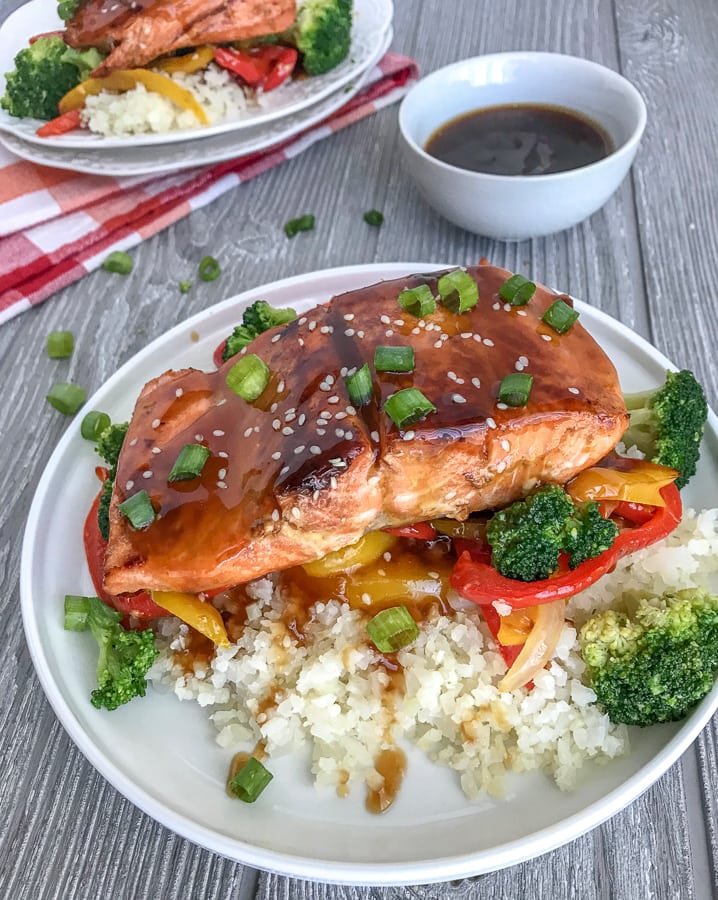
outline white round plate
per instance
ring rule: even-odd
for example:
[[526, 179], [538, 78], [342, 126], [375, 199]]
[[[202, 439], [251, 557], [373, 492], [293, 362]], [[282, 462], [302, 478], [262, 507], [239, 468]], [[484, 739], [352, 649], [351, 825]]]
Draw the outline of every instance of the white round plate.
[[[227, 797], [224, 786], [231, 753], [216, 746], [208, 716], [199, 706], [150, 690], [147, 697], [112, 712], [94, 710], [89, 701], [96, 655], [87, 636], [63, 631], [62, 595], [93, 592], [82, 549], [83, 519], [98, 488], [93, 447], [79, 436], [80, 413], [62, 437], [39, 483], [26, 527], [21, 566], [21, 603], [26, 636], [38, 676], [59, 719], [84, 755], [122, 794], [162, 824], [194, 842], [249, 865], [301, 877], [342, 883], [409, 884], [460, 878], [511, 865], [553, 849], [601, 823], [640, 795], [685, 751], [718, 707], [718, 685], [684, 722], [632, 731], [632, 754], [602, 766], [587, 764], [582, 782], [572, 794], [559, 791], [548, 777], [535, 773], [513, 776], [506, 799], [470, 802], [462, 795], [454, 772], [431, 764], [417, 749], [408, 748], [408, 773], [395, 804], [380, 818], [367, 813], [360, 789], [345, 799], [312, 786], [306, 759], [289, 756], [272, 760], [273, 782], [260, 801], [249, 807]], [[86, 408], [104, 409], [118, 422], [129, 416], [141, 386], [167, 368], [167, 359], [175, 366], [211, 367], [213, 349], [238, 321], [245, 305], [258, 299], [304, 311], [336, 294], [407, 273], [442, 268], [436, 264], [399, 263], [356, 266], [302, 275], [251, 290], [203, 312], [165, 334], [128, 362], [89, 400]], [[659, 352], [609, 316], [578, 302], [583, 322], [616, 363], [624, 389], [636, 390], [660, 384], [670, 364]], [[718, 506], [718, 419], [711, 413], [699, 470], [685, 494], [688, 504]]]
[[[361, 75], [376, 55], [376, 49], [391, 24], [393, 16], [393, 0], [354, 0], [354, 21], [351, 47], [348, 57], [337, 67], [324, 75], [294, 80], [265, 96], [263, 106], [246, 111], [240, 119], [197, 129], [121, 137], [104, 137], [80, 130], [54, 138], [40, 138], [35, 134], [42, 122], [34, 119], [18, 119], [0, 108], [0, 130], [32, 143], [63, 148], [102, 149], [127, 146], [160, 145], [208, 137], [262, 125], [298, 112], [319, 102]], [[0, 28], [0, 59], [9, 71], [15, 54], [28, 45], [28, 39], [36, 33], [62, 28], [63, 24], [57, 15], [57, 0], [31, 0], [7, 18]], [[0, 73], [0, 96], [5, 92], [5, 77]]]
[[37, 164], [91, 174], [110, 176], [128, 176], [157, 175], [216, 163], [261, 151], [280, 143], [322, 121], [346, 104], [365, 86], [374, 66], [388, 50], [394, 37], [391, 26], [385, 33], [368, 68], [357, 80], [342, 87], [325, 99], [301, 111], [266, 124], [235, 132], [154, 147], [149, 154], [146, 147], [124, 146], [105, 149], [66, 148], [32, 143], [8, 132], [0, 131], [0, 143], [17, 156]]

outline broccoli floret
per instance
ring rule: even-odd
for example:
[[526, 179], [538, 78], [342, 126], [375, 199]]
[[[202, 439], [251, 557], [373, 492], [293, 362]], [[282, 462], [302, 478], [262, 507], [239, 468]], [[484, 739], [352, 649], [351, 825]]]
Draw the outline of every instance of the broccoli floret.
[[681, 489], [695, 473], [700, 453], [700, 443], [707, 417], [708, 410], [704, 391], [690, 371], [683, 370], [676, 373], [667, 371], [665, 384], [655, 390], [625, 395], [624, 399], [630, 416], [629, 427], [622, 440], [627, 447], [635, 445], [653, 462], [678, 470], [681, 474], [675, 483]]
[[64, 95], [87, 77], [91, 71], [99, 65], [103, 58], [94, 48], [80, 51], [69, 48], [58, 35], [39, 39], [16, 55], [14, 61], [15, 69], [6, 75], [6, 92], [0, 100], [0, 104], [10, 115], [48, 120], [58, 116], [58, 103]]
[[609, 717], [614, 722], [643, 726], [682, 719], [711, 689], [718, 672], [718, 597], [698, 589], [668, 592], [659, 598], [641, 599], [634, 615], [612, 610], [597, 613], [580, 629], [579, 638], [589, 683]]
[[89, 598], [89, 607], [87, 621], [99, 647], [99, 657], [97, 665], [97, 688], [91, 693], [91, 702], [97, 708], [113, 710], [137, 696], [144, 696], [146, 692], [146, 673], [158, 654], [152, 630], [129, 631], [122, 628], [120, 614], [109, 607], [98, 598]]
[[236, 354], [263, 332], [273, 327], [287, 323], [295, 319], [297, 315], [293, 309], [275, 309], [265, 301], [257, 301], [244, 310], [242, 324], [235, 327], [233, 333], [227, 338], [222, 355], [223, 362]]
[[109, 537], [109, 509], [117, 468], [117, 464], [122, 446], [128, 429], [128, 423], [111, 425], [102, 432], [96, 443], [96, 451], [110, 467], [107, 479], [104, 482], [98, 508], [98, 527], [103, 538], [106, 542]]
[[281, 40], [294, 46], [302, 55], [302, 64], [305, 72], [312, 76], [324, 74], [338, 65], [347, 57], [351, 43], [352, 9], [352, 0], [307, 0], [298, 7], [295, 22], [291, 28], [281, 36]]
[[486, 532], [487, 540], [492, 550], [492, 565], [505, 577], [528, 582], [548, 578], [558, 567], [560, 552], [568, 553], [570, 567], [574, 568], [587, 559], [597, 556], [612, 545], [618, 532], [616, 524], [600, 516], [597, 503], [576, 505], [568, 494], [558, 485], [545, 485], [524, 500], [516, 502], [495, 514], [488, 523]]

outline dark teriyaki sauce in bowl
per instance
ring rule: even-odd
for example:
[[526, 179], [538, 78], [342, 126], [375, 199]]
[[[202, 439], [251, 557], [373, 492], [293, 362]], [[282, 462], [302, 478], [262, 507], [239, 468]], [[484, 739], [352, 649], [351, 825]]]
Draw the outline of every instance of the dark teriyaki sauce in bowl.
[[610, 137], [600, 125], [577, 111], [557, 106], [523, 103], [481, 108], [455, 118], [444, 124], [429, 137], [424, 149], [430, 155], [450, 165], [467, 170], [495, 175], [526, 176], [550, 174], [579, 168], [601, 160], [614, 151], [615, 147]]

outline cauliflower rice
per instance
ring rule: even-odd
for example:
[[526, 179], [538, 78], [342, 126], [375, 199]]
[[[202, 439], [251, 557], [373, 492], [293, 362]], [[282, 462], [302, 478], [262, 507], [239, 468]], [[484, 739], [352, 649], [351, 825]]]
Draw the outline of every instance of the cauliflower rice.
[[282, 600], [270, 577], [254, 582], [248, 589], [254, 602], [247, 608], [247, 623], [239, 641], [226, 649], [219, 648], [210, 663], [197, 662], [189, 675], [174, 653], [186, 647], [187, 626], [174, 619], [160, 620], [158, 638], [160, 656], [148, 674], [152, 683], [170, 687], [181, 700], [194, 700], [208, 709], [220, 746], [240, 751], [262, 743], [269, 757], [298, 750], [310, 744], [315, 783], [346, 795], [352, 785], [381, 786], [382, 777], [374, 765], [380, 751], [411, 741], [436, 762], [455, 770], [467, 798], [501, 794], [507, 773], [540, 769], [551, 775], [560, 789], [572, 789], [586, 760], [604, 762], [629, 751], [628, 728], [611, 723], [597, 705], [594, 692], [581, 682], [585, 666], [577, 649], [576, 630], [595, 610], [616, 604], [624, 591], [662, 591], [696, 586], [711, 587], [718, 570], [718, 509], [697, 513], [687, 509], [682, 522], [668, 538], [619, 562], [615, 570], [568, 603], [566, 623], [553, 661], [534, 679], [535, 688], [500, 694], [496, 685], [507, 669], [475, 605], [461, 604], [452, 617], [440, 615], [423, 627], [415, 643], [396, 654], [404, 675], [403, 689], [381, 663], [381, 658], [365, 636], [367, 615], [328, 597], [317, 601], [302, 644], [282, 622]]
[[[91, 131], [106, 137], [151, 133], [165, 133], [169, 131], [204, 128], [192, 111], [182, 109], [165, 96], [147, 90], [142, 84], [130, 91], [118, 94], [106, 92], [87, 97], [82, 114], [82, 124]], [[262, 92], [245, 91], [228, 71], [212, 62], [206, 69], [190, 74], [176, 73], [168, 77], [192, 93], [207, 115], [210, 125], [239, 118], [249, 110], [264, 105]]]

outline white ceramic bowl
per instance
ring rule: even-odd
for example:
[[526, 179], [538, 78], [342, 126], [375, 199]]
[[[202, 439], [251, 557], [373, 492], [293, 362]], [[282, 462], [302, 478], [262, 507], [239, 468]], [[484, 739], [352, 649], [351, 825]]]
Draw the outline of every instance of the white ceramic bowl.
[[[521, 240], [560, 231], [578, 223], [600, 208], [619, 186], [634, 159], [646, 122], [646, 105], [633, 85], [617, 73], [591, 61], [560, 54], [518, 51], [487, 55], [460, 61], [436, 71], [419, 81], [403, 100], [398, 117], [408, 169], [426, 200], [447, 219], [470, 231], [498, 239]], [[580, 168], [553, 174], [526, 176], [506, 176], [473, 172], [438, 161], [423, 149], [432, 132], [452, 119], [483, 107], [514, 103], [535, 103], [565, 107], [581, 113], [600, 124], [612, 139], [615, 150], [604, 159]]]

